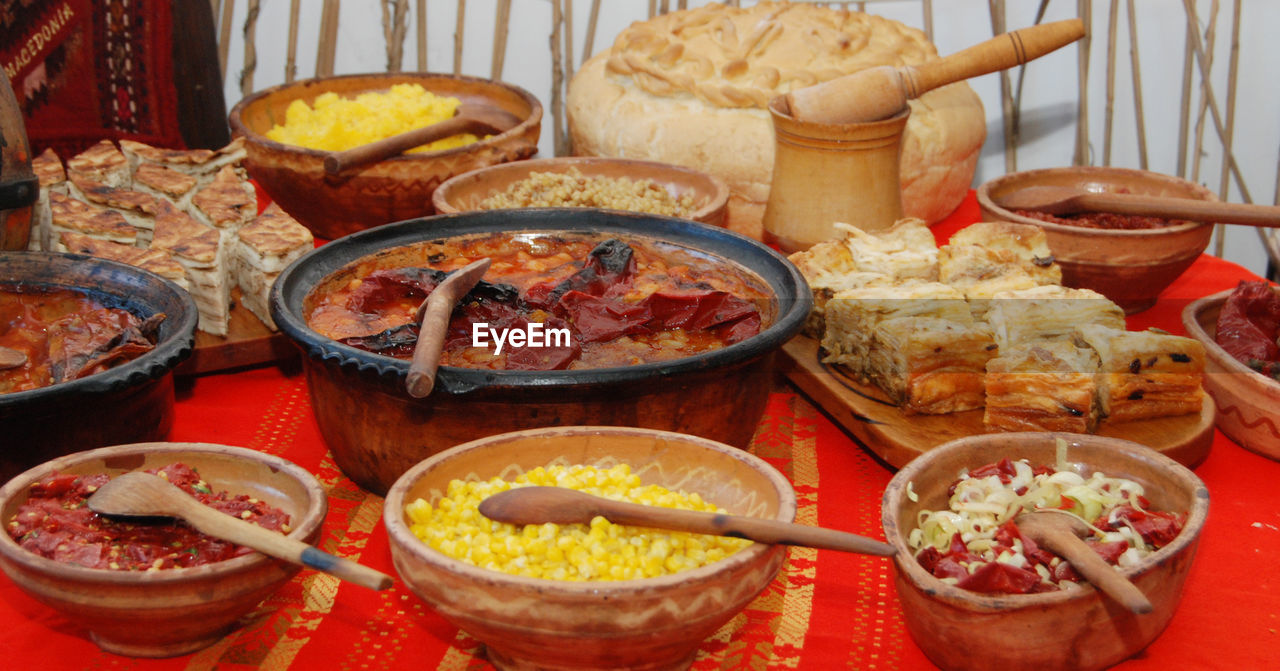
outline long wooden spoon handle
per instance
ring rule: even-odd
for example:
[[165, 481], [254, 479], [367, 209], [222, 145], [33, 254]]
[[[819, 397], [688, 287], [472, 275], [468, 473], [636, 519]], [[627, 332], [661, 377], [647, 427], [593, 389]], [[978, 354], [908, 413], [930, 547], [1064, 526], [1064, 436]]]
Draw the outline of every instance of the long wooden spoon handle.
[[465, 117], [456, 116], [449, 119], [356, 147], [344, 151], [332, 153], [325, 158], [324, 163], [326, 172], [331, 175], [338, 175], [349, 169], [365, 165], [398, 155], [413, 148], [467, 131], [474, 127], [476, 120]]
[[1073, 201], [1082, 211], [1101, 212], [1193, 220], [1202, 222], [1239, 224], [1261, 227], [1280, 227], [1280, 207], [1198, 200], [1186, 198], [1170, 198], [1132, 194], [1088, 193], [1074, 197]]
[[908, 99], [912, 99], [941, 86], [1024, 64], [1077, 41], [1086, 34], [1083, 22], [1078, 18], [1034, 26], [999, 35], [994, 38], [939, 59], [916, 65], [899, 68]]
[[619, 502], [609, 507], [605, 517], [616, 524], [652, 527], [742, 538], [764, 543], [803, 546], [890, 557], [896, 552], [892, 546], [869, 538], [835, 530], [759, 518], [673, 509]]
[[1039, 539], [1040, 543], [1069, 562], [1073, 568], [1098, 589], [1130, 611], [1139, 614], [1150, 613], [1153, 607], [1149, 599], [1137, 587], [1118, 572], [1082, 540], [1076, 536], [1066, 533], [1049, 536]]
[[183, 503], [182, 517], [192, 526], [203, 533], [228, 540], [253, 549], [267, 555], [326, 572], [348, 581], [376, 590], [386, 589], [394, 583], [390, 576], [347, 559], [326, 553], [310, 545], [233, 517], [204, 505], [192, 498], [189, 504]]
[[486, 257], [477, 260], [453, 272], [432, 291], [418, 312], [419, 332], [406, 380], [406, 390], [413, 398], [424, 398], [431, 393], [442, 352], [444, 342], [454, 305], [478, 283], [491, 264], [491, 259]]

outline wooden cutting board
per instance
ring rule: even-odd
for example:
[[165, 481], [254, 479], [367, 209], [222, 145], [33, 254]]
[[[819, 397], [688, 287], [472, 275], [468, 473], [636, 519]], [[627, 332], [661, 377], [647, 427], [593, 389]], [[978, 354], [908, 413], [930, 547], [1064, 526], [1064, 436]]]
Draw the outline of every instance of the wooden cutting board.
[[174, 370], [177, 375], [194, 375], [250, 366], [287, 361], [298, 356], [298, 351], [283, 334], [271, 330], [249, 310], [241, 305], [241, 291], [238, 286], [232, 290], [232, 306], [227, 336], [216, 336], [197, 329], [193, 355]]
[[[858, 382], [840, 366], [824, 364], [821, 360], [818, 341], [804, 336], [798, 336], [784, 345], [779, 362], [783, 373], [866, 448], [894, 468], [900, 468], [922, 453], [952, 439], [988, 432], [982, 421], [982, 409], [941, 415], [907, 414], [889, 401], [878, 388]], [[1200, 414], [1129, 422], [1101, 422], [1097, 434], [1133, 441], [1150, 447], [1189, 467], [1194, 467], [1205, 459], [1213, 442], [1215, 409], [1212, 399], [1207, 394]]]

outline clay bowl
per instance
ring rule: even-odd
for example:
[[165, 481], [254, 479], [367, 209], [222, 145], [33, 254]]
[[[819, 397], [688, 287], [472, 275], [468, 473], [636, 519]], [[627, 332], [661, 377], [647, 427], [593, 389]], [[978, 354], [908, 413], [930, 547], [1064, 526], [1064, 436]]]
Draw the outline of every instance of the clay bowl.
[[[55, 561], [24, 550], [6, 533], [0, 533], [0, 567], [24, 593], [62, 613], [104, 650], [128, 656], [161, 657], [185, 654], [212, 644], [235, 627], [237, 621], [297, 573], [301, 566], [254, 553], [203, 566], [138, 572], [89, 568]], [[196, 443], [141, 443], [96, 449], [54, 459], [18, 475], [0, 489], [0, 519], [10, 520], [28, 496], [30, 484], [54, 471], [79, 474], [108, 473], [114, 475], [181, 462], [195, 469], [214, 490], [253, 496], [290, 513], [291, 537], [310, 543], [318, 538], [328, 504], [319, 482], [303, 468], [278, 457], [245, 448]]]
[[[634, 426], [688, 433], [745, 448], [768, 400], [773, 353], [800, 330], [813, 302], [801, 273], [781, 255], [758, 242], [732, 232], [686, 220], [608, 210], [549, 208], [460, 213], [398, 223], [352, 235], [317, 248], [280, 273], [271, 295], [271, 312], [281, 331], [302, 350], [311, 401], [320, 431], [341, 471], [365, 489], [382, 495], [401, 474], [427, 456], [464, 442], [512, 430], [579, 424]], [[381, 268], [413, 264], [396, 261], [397, 250], [418, 242], [501, 231], [635, 235], [705, 255], [756, 278], [773, 296], [773, 315], [759, 334], [722, 349], [665, 362], [604, 369], [545, 371], [496, 371], [441, 367], [432, 393], [424, 399], [413, 399], [404, 391], [409, 362], [347, 346], [313, 331], [305, 322], [312, 291], [323, 284], [347, 281], [342, 269], [377, 254]]]
[[490, 166], [450, 178], [437, 189], [432, 197], [437, 213], [465, 212], [481, 210], [484, 199], [508, 189], [514, 183], [527, 179], [532, 172], [565, 173], [575, 169], [586, 178], [623, 178], [635, 181], [647, 180], [662, 187], [676, 199], [689, 195], [694, 199], [694, 211], [683, 218], [723, 227], [730, 189], [723, 180], [710, 174], [671, 164], [642, 160], [587, 157], [559, 157], [514, 162]]
[[1200, 340], [1205, 349], [1206, 356], [1204, 388], [1213, 398], [1218, 408], [1216, 425], [1230, 438], [1245, 448], [1273, 459], [1280, 459], [1280, 426], [1277, 422], [1276, 409], [1280, 407], [1280, 383], [1253, 370], [1231, 356], [1215, 342], [1218, 315], [1231, 291], [1229, 290], [1195, 300], [1183, 309], [1182, 321], [1188, 336]]
[[1068, 186], [1095, 192], [1111, 192], [1205, 200], [1217, 200], [1208, 189], [1187, 180], [1148, 171], [1108, 167], [1077, 166], [1026, 171], [1008, 174], [985, 183], [976, 190], [983, 220], [1016, 222], [1041, 226], [1045, 230], [1050, 248], [1062, 270], [1064, 286], [1095, 290], [1114, 301], [1130, 314], [1144, 310], [1154, 304], [1159, 294], [1196, 260], [1208, 245], [1213, 229], [1212, 223], [1190, 223], [1154, 229], [1128, 230], [1093, 229], [1056, 224], [1017, 214], [994, 204], [1002, 196], [1030, 186]]
[[153, 350], [127, 363], [83, 378], [43, 388], [0, 395], [0, 482], [53, 457], [105, 445], [165, 439], [172, 425], [174, 408], [173, 369], [192, 353], [198, 311], [190, 295], [175, 284], [133, 266], [77, 254], [37, 252], [0, 252], [0, 284], [83, 289], [108, 305], [124, 308], [143, 318], [162, 311], [167, 317], [159, 329], [159, 341]]
[[[1092, 670], [1113, 665], [1140, 652], [1164, 630], [1177, 606], [1208, 510], [1208, 490], [1192, 472], [1176, 462], [1137, 443], [1093, 435], [1036, 432], [979, 435], [951, 441], [921, 455], [894, 476], [883, 496], [882, 519], [888, 542], [899, 550], [895, 558], [895, 585], [910, 635], [933, 662], [945, 669], [997, 669]], [[1005, 457], [1052, 465], [1058, 438], [1068, 443], [1067, 461], [1082, 465], [1084, 474], [1098, 471], [1142, 482], [1154, 509], [1189, 513], [1182, 533], [1171, 543], [1124, 572], [1150, 599], [1155, 609], [1149, 614], [1135, 615], [1087, 585], [1078, 590], [1026, 595], [989, 595], [966, 591], [937, 579], [920, 567], [906, 544], [906, 536], [915, 525], [919, 510], [947, 509], [948, 488], [962, 469], [978, 467]], [[909, 483], [919, 499], [913, 502], [908, 495]]]
[[[494, 164], [527, 158], [536, 153], [543, 107], [530, 92], [510, 84], [467, 76], [425, 73], [379, 73], [309, 79], [265, 89], [242, 99], [231, 111], [229, 120], [233, 134], [246, 138], [248, 172], [275, 201], [319, 237], [331, 239], [381, 224], [433, 214], [431, 195], [449, 177]], [[456, 97], [466, 104], [483, 104], [503, 109], [523, 120], [510, 130], [463, 147], [433, 152], [404, 154], [336, 176], [328, 176], [322, 164], [330, 152], [285, 145], [265, 138], [265, 133], [285, 118], [285, 109], [296, 99], [311, 104], [318, 95], [330, 91], [348, 97], [364, 92], [385, 90], [399, 83], [417, 83], [435, 94]]]
[[794, 492], [787, 480], [767, 463], [743, 450], [693, 436], [634, 428], [577, 426], [530, 430], [489, 437], [454, 447], [417, 464], [396, 481], [387, 495], [383, 519], [389, 535], [394, 566], [407, 586], [446, 619], [487, 645], [488, 660], [503, 669], [678, 669], [688, 667], [700, 643], [743, 608], [774, 579], [786, 554], [781, 546], [754, 544], [719, 562], [677, 574], [637, 580], [572, 582], [522, 577], [480, 568], [451, 558], [429, 547], [410, 532], [403, 513], [406, 504], [420, 498], [437, 501], [452, 479], [512, 478], [536, 466], [583, 464], [606, 467], [626, 462], [646, 482], [697, 493], [732, 513], [792, 521], [797, 510]]

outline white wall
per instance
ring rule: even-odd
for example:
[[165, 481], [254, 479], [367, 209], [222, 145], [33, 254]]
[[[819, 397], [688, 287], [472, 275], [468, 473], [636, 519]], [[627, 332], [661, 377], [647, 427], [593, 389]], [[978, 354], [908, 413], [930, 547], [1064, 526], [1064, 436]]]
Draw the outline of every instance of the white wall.
[[[1267, 71], [1280, 63], [1272, 44], [1280, 30], [1280, 1], [1243, 0], [1234, 147], [1236, 160], [1254, 202], [1271, 204], [1276, 196], [1277, 153], [1280, 148], [1280, 92]], [[1139, 0], [1137, 30], [1149, 169], [1175, 175], [1186, 27], [1183, 0]], [[1020, 147], [1016, 159], [1017, 170], [1069, 165], [1074, 153], [1078, 96], [1077, 47], [1069, 47], [1028, 65], [1024, 82]], [[551, 101], [551, 4], [546, 0], [514, 0], [503, 79], [529, 89], [548, 107]], [[345, 0], [341, 5], [337, 74], [385, 70], [387, 64], [381, 20], [381, 0]], [[1110, 1], [1049, 2], [1045, 21], [1076, 17], [1079, 5], [1092, 4], [1093, 15], [1088, 97], [1090, 163], [1102, 164], [1106, 107], [1106, 64]], [[1111, 165], [1140, 168], [1129, 54], [1127, 2], [1116, 2], [1119, 9]], [[941, 55], [952, 53], [992, 35], [988, 0], [934, 0], [934, 40]], [[289, 3], [282, 0], [261, 0], [257, 32], [255, 90], [283, 82]], [[462, 73], [489, 76], [496, 0], [467, 0]], [[999, 77], [989, 75], [970, 81], [986, 105], [989, 131], [974, 185], [1006, 172]], [[428, 1], [428, 70], [451, 72], [457, 3], [447, 0]], [[1213, 5], [1221, 6], [1211, 83], [1225, 116], [1232, 3], [1194, 0], [1204, 24]], [[594, 49], [606, 48], [622, 28], [647, 16], [648, 0], [604, 0]], [[1267, 259], [1255, 229], [1228, 226], [1224, 256], [1261, 274]], [[321, 1], [306, 0], [302, 5], [297, 71], [300, 79], [314, 73]], [[243, 66], [243, 23], [246, 0], [237, 0], [225, 95], [230, 106], [241, 97], [238, 76]], [[1220, 189], [1222, 147], [1206, 114], [1205, 143], [1197, 180], [1217, 193]], [[917, 0], [872, 0], [866, 9], [923, 29], [922, 4]], [[1011, 30], [1033, 24], [1040, 1], [1010, 0], [1006, 24]], [[581, 60], [590, 0], [574, 0], [575, 60]], [[403, 64], [405, 69], [417, 69], [415, 29], [412, 16]], [[540, 148], [543, 156], [552, 154], [549, 109]], [[1227, 199], [1242, 202], [1241, 192], [1231, 183]], [[1193, 125], [1199, 108], [1198, 94], [1192, 107]], [[705, 0], [689, 0], [690, 7], [706, 4]]]

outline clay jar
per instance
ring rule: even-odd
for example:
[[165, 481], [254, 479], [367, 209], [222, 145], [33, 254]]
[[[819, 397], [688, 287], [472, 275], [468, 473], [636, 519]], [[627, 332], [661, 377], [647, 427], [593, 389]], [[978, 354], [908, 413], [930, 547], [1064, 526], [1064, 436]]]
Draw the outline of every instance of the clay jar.
[[771, 189], [764, 216], [765, 240], [789, 253], [806, 249], [814, 244], [839, 236], [834, 222], [844, 222], [868, 231], [886, 229], [903, 216], [900, 180], [900, 161], [903, 133], [910, 114], [909, 106], [891, 118], [867, 123], [835, 124], [802, 121], [791, 116], [785, 97], [779, 96], [770, 101], [769, 109], [774, 125], [776, 146]]

